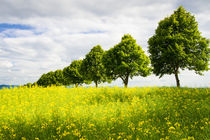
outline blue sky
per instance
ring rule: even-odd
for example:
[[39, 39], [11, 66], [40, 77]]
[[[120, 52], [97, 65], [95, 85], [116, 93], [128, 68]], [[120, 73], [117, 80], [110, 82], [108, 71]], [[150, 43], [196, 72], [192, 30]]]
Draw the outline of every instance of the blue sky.
[[[136, 39], [138, 43], [148, 55], [148, 46], [147, 41], [154, 33], [159, 21], [170, 15], [181, 5], [194, 15], [199, 25], [199, 29], [203, 37], [210, 38], [210, 32], [209, 28], [210, 22], [210, 3], [206, 0], [201, 0], [197, 1], [191, 0], [184, 0], [180, 1], [174, 0], [108, 0], [104, 1], [92, 0], [84, 1], [86, 0], [33, 0], [29, 1], [19, 0], [0, 0], [0, 65], [0, 84], [24, 84], [30, 82], [35, 82], [42, 74], [59, 69], [62, 69], [70, 64], [74, 60], [82, 59], [90, 50], [94, 46], [100, 44], [106, 50], [119, 43], [123, 35], [129, 33]], [[146, 78], [140, 77], [135, 77], [129, 81], [129, 86], [176, 86], [174, 75], [166, 75], [160, 79], [152, 75]], [[204, 76], [197, 75], [192, 71], [185, 70], [180, 72], [181, 85], [191, 87], [206, 87], [210, 85], [210, 72], [204, 72]], [[122, 81], [119, 79], [112, 83], [112, 85], [122, 86]]]
[[28, 25], [14, 24], [4, 23], [0, 23], [0, 32], [2, 32], [6, 30], [12, 29], [21, 30], [31, 30], [34, 28]]

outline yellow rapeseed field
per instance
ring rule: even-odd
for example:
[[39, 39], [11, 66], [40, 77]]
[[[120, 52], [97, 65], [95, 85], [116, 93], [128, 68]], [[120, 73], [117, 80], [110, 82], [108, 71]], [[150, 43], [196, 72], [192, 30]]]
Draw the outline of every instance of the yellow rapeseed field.
[[124, 88], [114, 87], [110, 88], [106, 87], [102, 88], [76, 88], [54, 87], [49, 87], [45, 88], [37, 87], [28, 88], [24, 87], [18, 87], [20, 88], [4, 89], [0, 90], [0, 139], [5, 140], [15, 139], [20, 140], [65, 139], [113, 140], [118, 139], [123, 140], [152, 139], [156, 140], [179, 139], [187, 140], [200, 139], [210, 139], [210, 88], [201, 89], [185, 88]]

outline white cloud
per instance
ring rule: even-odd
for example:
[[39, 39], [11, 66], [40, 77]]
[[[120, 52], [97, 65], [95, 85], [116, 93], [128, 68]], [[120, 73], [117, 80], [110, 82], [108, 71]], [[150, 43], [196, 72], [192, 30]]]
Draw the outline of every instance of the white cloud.
[[[35, 1], [15, 0], [0, 0], [0, 23], [22, 24], [34, 27], [34, 29], [30, 30], [10, 29], [0, 33], [0, 62], [9, 62], [13, 66], [0, 63], [0, 71], [3, 75], [0, 76], [0, 84], [23, 84], [27, 82], [35, 82], [42, 74], [52, 70], [61, 69], [66, 66], [67, 66], [74, 60], [83, 58], [90, 50], [94, 46], [99, 44], [106, 50], [120, 42], [122, 35], [129, 33], [136, 39], [138, 44], [147, 52], [147, 41], [154, 33], [159, 21], [168, 16], [177, 8], [177, 5], [183, 4], [191, 12], [193, 4], [188, 4], [185, 0], [183, 3], [179, 3], [174, 0], [161, 0], [157, 1], [153, 0], [129, 0], [108, 0], [104, 1], [92, 0], [86, 1], [88, 0], [41, 0]], [[130, 81], [131, 86], [138, 85], [142, 79], [145, 86], [152, 85], [170, 85], [175, 85], [175, 81], [170, 78], [174, 76], [167, 76], [160, 80], [154, 76], [146, 78], [137, 77]], [[199, 12], [195, 11], [196, 18], [199, 22], [201, 32], [207, 37], [210, 35], [210, 33], [207, 29], [210, 23], [210, 19], [208, 17], [209, 10], [208, 8], [204, 11], [199, 9]], [[183, 81], [189, 85], [199, 82], [198, 78], [193, 83], [186, 79], [193, 79], [192, 76], [183, 75]], [[203, 3], [199, 3], [199, 6], [203, 8], [207, 2], [203, 1]], [[207, 77], [209, 73], [208, 71], [203, 81], [210, 81]], [[121, 80], [117, 80], [114, 84], [121, 84]], [[193, 74], [192, 72], [193, 77], [197, 77]]]
[[11, 62], [7, 61], [1, 61], [0, 59], [0, 67], [1, 69], [8, 68], [9, 68], [13, 67], [13, 64]]

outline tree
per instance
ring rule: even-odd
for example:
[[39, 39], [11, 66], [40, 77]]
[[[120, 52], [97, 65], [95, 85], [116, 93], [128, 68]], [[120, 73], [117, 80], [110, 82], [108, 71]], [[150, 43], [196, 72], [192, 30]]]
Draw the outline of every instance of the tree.
[[63, 71], [61, 70], [57, 70], [53, 73], [55, 78], [54, 77], [55, 81], [54, 82], [56, 86], [59, 86], [67, 84], [66, 83], [63, 73]]
[[38, 86], [41, 86], [46, 87], [52, 85], [54, 82], [53, 72], [51, 71], [46, 74], [43, 74], [39, 79], [37, 82]]
[[125, 87], [127, 87], [129, 78], [133, 78], [135, 76], [140, 76], [138, 75], [145, 77], [149, 75], [151, 70], [151, 68], [149, 66], [150, 62], [149, 57], [144, 54], [144, 52], [140, 46], [136, 44], [136, 40], [130, 35], [128, 34], [123, 36], [121, 42], [106, 52], [103, 59], [103, 63], [106, 69], [106, 73], [108, 77], [114, 80], [118, 78], [121, 78], [123, 82]]
[[97, 88], [99, 83], [107, 81], [106, 74], [105, 76], [105, 71], [104, 67], [102, 63], [102, 59], [103, 57], [104, 51], [101, 47], [100, 45], [96, 45], [98, 46], [94, 46], [91, 50], [85, 57], [82, 64], [82, 74], [84, 75], [85, 79], [89, 81], [93, 81], [95, 84]]
[[174, 74], [175, 76], [177, 87], [180, 87], [180, 83], [178, 75], [180, 71], [185, 69], [194, 70], [198, 74], [202, 74], [201, 71], [208, 70], [209, 50], [208, 46], [209, 42], [206, 38], [202, 37], [200, 32], [198, 30], [198, 24], [195, 20], [195, 17], [188, 12], [181, 6], [169, 17], [166, 17], [164, 20], [160, 21], [154, 35], [150, 38], [148, 42], [149, 46], [149, 51], [150, 55], [151, 63], [154, 68], [153, 73], [161, 78], [164, 74]]
[[65, 79], [64, 79], [62, 70], [56, 70], [55, 72], [51, 71], [46, 74], [43, 74], [39, 79], [37, 82], [37, 85], [40, 86], [46, 87], [49, 86], [54, 85], [59, 86], [64, 84], [65, 83]]
[[29, 88], [33, 87], [33, 84], [32, 83], [28, 83], [24, 85], [22, 85], [28, 87]]
[[66, 80], [68, 84], [75, 84], [75, 87], [79, 87], [77, 86], [81, 84], [84, 83], [84, 79], [82, 75], [81, 74], [81, 70], [80, 72], [82, 61], [83, 60], [76, 60], [72, 62], [69, 66], [64, 68], [63, 73]]

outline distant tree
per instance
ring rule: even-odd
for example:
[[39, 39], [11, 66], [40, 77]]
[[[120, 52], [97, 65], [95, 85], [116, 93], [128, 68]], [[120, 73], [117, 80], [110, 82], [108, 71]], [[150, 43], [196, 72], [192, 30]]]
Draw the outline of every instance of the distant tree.
[[43, 74], [39, 79], [38, 78], [37, 85], [40, 86], [46, 87], [51, 85], [52, 83], [52, 81], [50, 81], [51, 77], [52, 76], [50, 76], [52, 72], [48, 72], [47, 74]]
[[148, 42], [149, 46], [149, 51], [150, 55], [151, 63], [154, 68], [154, 74], [161, 77], [166, 74], [174, 74], [175, 76], [177, 87], [180, 87], [180, 83], [178, 75], [180, 71], [185, 69], [194, 70], [198, 74], [202, 74], [203, 71], [208, 70], [208, 66], [209, 56], [210, 49], [208, 48], [209, 42], [206, 38], [202, 37], [200, 32], [198, 30], [198, 24], [195, 20], [195, 17], [188, 12], [181, 6], [169, 17], [166, 17], [164, 20], [160, 21], [154, 35], [150, 38]]
[[136, 44], [136, 40], [132, 38], [132, 36], [128, 34], [123, 36], [121, 42], [106, 52], [103, 59], [103, 63], [106, 69], [106, 73], [108, 77], [114, 80], [118, 78], [121, 78], [123, 81], [125, 87], [127, 87], [129, 78], [133, 78], [135, 76], [140, 76], [138, 75], [145, 77], [149, 75], [151, 70], [151, 68], [149, 66], [150, 62], [149, 57], [144, 54], [144, 52], [140, 46]]
[[53, 85], [59, 86], [64, 84], [64, 79], [62, 70], [56, 70], [55, 72], [51, 71], [46, 74], [43, 74], [36, 83], [37, 83], [38, 86], [42, 86], [45, 87]]
[[54, 81], [55, 79], [54, 84], [58, 86], [65, 85], [66, 83], [63, 73], [63, 71], [61, 70], [56, 70], [54, 73], [54, 78], [55, 76]]
[[68, 84], [75, 84], [75, 87], [78, 87], [78, 85], [84, 83], [84, 79], [82, 75], [81, 74], [81, 70], [80, 70], [81, 68], [82, 60], [76, 60], [72, 62], [69, 66], [64, 68], [63, 71], [64, 76], [66, 81], [67, 81]]
[[33, 83], [32, 86], [33, 87], [37, 87], [38, 86], [37, 81]]
[[29, 88], [30, 88], [34, 85], [32, 83], [28, 83], [23, 86], [25, 86]]
[[103, 65], [102, 60], [104, 52], [100, 45], [96, 45], [98, 46], [94, 46], [91, 50], [85, 57], [82, 64], [82, 73], [86, 80], [91, 81], [93, 81], [95, 84], [97, 88], [99, 83], [100, 84], [102, 82], [108, 81], [107, 80], [105, 73], [105, 69]]

